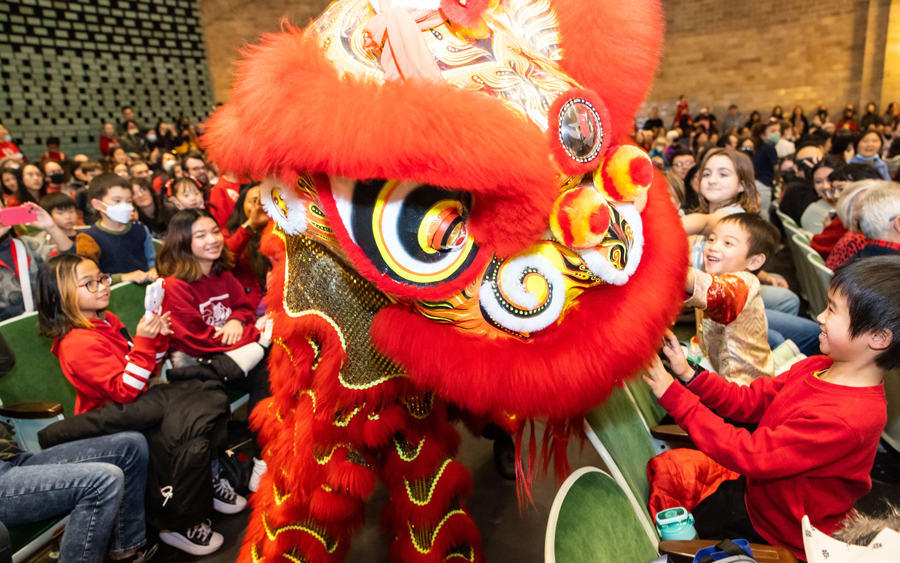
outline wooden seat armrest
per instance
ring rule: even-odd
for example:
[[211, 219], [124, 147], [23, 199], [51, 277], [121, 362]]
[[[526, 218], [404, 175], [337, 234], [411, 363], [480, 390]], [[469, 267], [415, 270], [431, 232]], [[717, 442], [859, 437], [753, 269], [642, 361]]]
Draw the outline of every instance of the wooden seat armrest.
[[691, 436], [678, 425], [659, 425], [650, 428], [651, 436], [659, 440], [665, 441], [684, 442], [692, 442]]
[[64, 412], [60, 403], [48, 402], [22, 402], [18, 403], [0, 405], [0, 416], [5, 417], [19, 419], [45, 419], [56, 418]]
[[[698, 550], [718, 544], [720, 540], [688, 540], [678, 541], [664, 540], [659, 543], [659, 552], [663, 555], [669, 555], [675, 563], [691, 563]], [[788, 550], [784, 548], [766, 545], [750, 544], [750, 548], [755, 559], [760, 563], [798, 563], [798, 559]]]

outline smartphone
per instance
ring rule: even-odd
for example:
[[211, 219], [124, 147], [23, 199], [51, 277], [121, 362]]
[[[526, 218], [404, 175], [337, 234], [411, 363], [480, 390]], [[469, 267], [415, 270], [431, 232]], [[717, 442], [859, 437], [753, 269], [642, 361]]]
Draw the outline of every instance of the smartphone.
[[5, 226], [9, 227], [21, 224], [30, 223], [37, 220], [36, 213], [36, 208], [29, 206], [17, 206], [19, 207], [4, 208], [0, 209], [0, 222]]

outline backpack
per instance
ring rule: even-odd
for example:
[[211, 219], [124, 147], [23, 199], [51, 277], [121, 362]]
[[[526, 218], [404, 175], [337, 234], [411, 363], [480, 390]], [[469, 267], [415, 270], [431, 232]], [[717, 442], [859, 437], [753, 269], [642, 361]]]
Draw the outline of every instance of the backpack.
[[757, 563], [753, 556], [747, 540], [739, 539], [733, 541], [729, 540], [725, 540], [714, 546], [699, 550], [695, 555], [693, 563], [711, 563], [715, 562], [728, 563]]

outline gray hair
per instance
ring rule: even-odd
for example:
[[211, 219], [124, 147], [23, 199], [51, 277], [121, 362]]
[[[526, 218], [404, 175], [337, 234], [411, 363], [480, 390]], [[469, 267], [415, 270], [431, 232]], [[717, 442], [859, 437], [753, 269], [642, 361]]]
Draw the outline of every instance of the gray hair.
[[900, 215], [900, 184], [889, 183], [889, 185], [872, 189], [860, 200], [860, 214], [859, 225], [863, 235], [870, 239], [884, 240], [891, 229], [891, 220]]
[[837, 214], [845, 228], [854, 233], [859, 233], [858, 214], [855, 212], [861, 197], [868, 192], [871, 188], [890, 186], [892, 183], [882, 180], [861, 180], [850, 184], [842, 192], [836, 204]]

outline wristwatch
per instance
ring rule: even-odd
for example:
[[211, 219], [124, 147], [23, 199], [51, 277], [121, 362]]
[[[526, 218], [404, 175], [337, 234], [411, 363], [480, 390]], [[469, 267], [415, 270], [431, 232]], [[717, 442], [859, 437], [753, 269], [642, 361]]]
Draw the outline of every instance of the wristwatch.
[[693, 382], [696, 377], [707, 370], [698, 364], [687, 358], [686, 360], [688, 364], [694, 371], [693, 376], [687, 381], [682, 381], [679, 377], [678, 380], [685, 386], [686, 386]]

